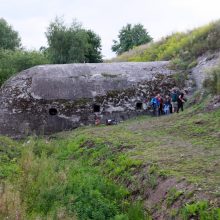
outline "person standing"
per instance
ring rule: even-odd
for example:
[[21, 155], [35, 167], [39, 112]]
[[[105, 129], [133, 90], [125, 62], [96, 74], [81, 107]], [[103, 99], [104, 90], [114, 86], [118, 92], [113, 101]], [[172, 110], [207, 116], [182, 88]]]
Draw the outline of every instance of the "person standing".
[[154, 116], [158, 116], [159, 110], [159, 106], [160, 104], [157, 98], [157, 96], [156, 96], [152, 98], [151, 101], [151, 105], [153, 109], [153, 114]]
[[185, 102], [184, 98], [184, 94], [182, 91], [178, 98], [177, 102], [178, 104], [177, 113], [179, 113], [180, 108], [182, 112], [183, 110], [183, 105]]
[[157, 96], [157, 99], [159, 103], [159, 107], [158, 111], [159, 115], [162, 115], [163, 113], [163, 99], [159, 93]]
[[164, 104], [164, 114], [166, 115], [170, 114], [171, 111], [170, 110], [171, 103], [170, 98], [167, 94]]
[[176, 112], [178, 108], [178, 102], [177, 104], [178, 98], [177, 90], [176, 89], [172, 89], [171, 94], [171, 101], [172, 109], [172, 113]]

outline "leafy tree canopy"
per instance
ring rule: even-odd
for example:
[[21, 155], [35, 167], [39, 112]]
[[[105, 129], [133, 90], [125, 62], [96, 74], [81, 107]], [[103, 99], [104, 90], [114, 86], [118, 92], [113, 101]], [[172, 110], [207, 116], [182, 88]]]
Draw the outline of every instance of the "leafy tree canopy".
[[116, 54], [121, 54], [131, 49], [136, 46], [138, 46], [149, 42], [153, 39], [152, 38], [142, 24], [137, 24], [133, 26], [130, 24], [125, 25], [127, 26], [122, 27], [122, 28], [119, 32], [119, 33], [118, 37], [119, 41], [113, 40], [113, 42], [112, 51], [118, 53]]
[[18, 32], [14, 31], [12, 27], [2, 18], [0, 18], [0, 49], [5, 49], [14, 50], [20, 47], [21, 45], [21, 41], [19, 35], [18, 37]]
[[36, 51], [15, 50], [1, 50], [0, 48], [0, 86], [10, 77], [14, 74], [19, 72], [25, 69], [32, 67], [36, 65], [47, 64], [49, 63], [49, 61], [42, 52]]
[[51, 22], [47, 30], [46, 35], [48, 42], [49, 46], [47, 50], [48, 55], [52, 63], [57, 63], [61, 64], [70, 63], [98, 62], [102, 62], [101, 47], [101, 40], [99, 36], [92, 31], [82, 28], [81, 24], [74, 20], [69, 27], [65, 25], [63, 19], [59, 18], [55, 18], [55, 21]]

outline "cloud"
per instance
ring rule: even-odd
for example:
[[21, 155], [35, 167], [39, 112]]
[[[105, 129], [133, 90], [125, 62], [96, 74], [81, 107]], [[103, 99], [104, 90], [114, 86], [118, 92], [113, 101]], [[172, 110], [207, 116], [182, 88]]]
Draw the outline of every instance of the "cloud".
[[75, 0], [48, 0], [44, 1], [40, 0], [0, 0], [0, 15], [8, 21], [20, 34], [24, 46], [28, 48], [34, 48], [38, 49], [41, 45], [46, 45], [46, 39], [44, 34], [49, 23], [57, 16], [64, 16], [65, 20], [70, 23], [74, 18], [83, 23], [84, 27], [94, 30], [102, 38], [103, 54], [108, 58], [114, 55], [111, 51], [112, 40], [117, 38], [118, 33], [121, 28], [128, 23], [142, 23], [154, 38], [158, 39], [175, 31], [182, 31], [199, 26], [219, 18], [220, 1], [216, 0], [181, 0], [135, 0]]

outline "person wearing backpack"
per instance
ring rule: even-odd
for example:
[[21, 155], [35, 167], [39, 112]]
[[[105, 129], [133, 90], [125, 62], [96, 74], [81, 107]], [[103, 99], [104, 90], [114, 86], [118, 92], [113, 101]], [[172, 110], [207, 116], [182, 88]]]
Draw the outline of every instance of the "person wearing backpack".
[[178, 97], [177, 90], [175, 89], [173, 89], [171, 93], [171, 98], [172, 112], [173, 113], [177, 111], [178, 105], [177, 100], [178, 102]]
[[153, 109], [153, 114], [154, 116], [158, 116], [159, 112], [159, 106], [160, 104], [157, 98], [157, 96], [156, 96], [152, 98], [151, 101], [151, 105]]

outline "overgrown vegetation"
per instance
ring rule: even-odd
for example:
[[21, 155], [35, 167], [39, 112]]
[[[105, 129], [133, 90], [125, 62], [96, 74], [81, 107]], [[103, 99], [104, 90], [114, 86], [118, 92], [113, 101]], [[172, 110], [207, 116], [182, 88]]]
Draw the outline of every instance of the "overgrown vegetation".
[[14, 74], [19, 72], [25, 69], [27, 69], [36, 65], [45, 64], [46, 64], [50, 63], [46, 56], [42, 53], [37, 51], [33, 51], [17, 50], [14, 51], [10, 50], [0, 50], [0, 86], [10, 77]]
[[203, 83], [204, 88], [210, 93], [214, 95], [220, 95], [220, 63], [218, 66], [213, 68], [214, 69], [211, 69], [208, 75], [208, 78], [205, 79]]
[[3, 179], [14, 176], [15, 174], [19, 172], [19, 167], [17, 163], [18, 158], [20, 158], [21, 152], [21, 151], [18, 144], [5, 137], [1, 137], [0, 142], [0, 182], [2, 178]]
[[[78, 129], [73, 132], [66, 132], [42, 138], [30, 138], [19, 143], [10, 140], [1, 136], [0, 141], [2, 155], [1, 160], [1, 181], [6, 186], [0, 202], [0, 217], [4, 219], [7, 215], [14, 219], [16, 215], [20, 215], [23, 219], [98, 219], [131, 220], [150, 219], [149, 215], [154, 215], [154, 211], [166, 213], [165, 217], [174, 219], [179, 216], [185, 219], [196, 218], [202, 219], [202, 215], [214, 220], [219, 218], [219, 210], [218, 206], [219, 196], [219, 147], [220, 111], [204, 112], [205, 102], [193, 107], [180, 114], [160, 118], [140, 117], [115, 126], [102, 126], [82, 128]], [[149, 194], [156, 192], [163, 182], [170, 179], [177, 179], [167, 190], [167, 195], [150, 209], [142, 202], [149, 200]], [[198, 191], [205, 200], [207, 194], [210, 201], [204, 206], [196, 196]], [[189, 187], [190, 191], [177, 187], [185, 183], [194, 187]], [[166, 210], [161, 207], [161, 203], [165, 204]], [[7, 208], [1, 204], [7, 203]]]
[[[216, 220], [220, 219], [219, 199], [220, 171], [219, 157], [220, 153], [220, 109], [207, 112], [207, 100], [200, 100], [200, 104], [193, 106], [180, 114], [173, 114], [166, 117], [154, 118], [143, 116], [120, 124], [116, 126], [103, 126], [80, 128], [72, 132], [68, 132], [52, 135], [48, 137], [31, 137], [25, 140], [17, 142], [5, 137], [0, 137], [0, 219], [51, 219], [138, 220], [149, 219], [156, 214], [168, 219], [180, 218], [184, 219], [201, 219]], [[183, 69], [191, 68], [196, 65], [196, 58], [208, 50], [217, 50], [220, 45], [220, 38], [219, 21], [187, 33], [177, 33], [158, 42], [143, 47], [145, 49], [125, 58], [130, 61], [172, 60], [174, 68]], [[10, 75], [37, 64], [48, 63], [47, 51], [41, 52], [18, 50], [4, 50], [0, 50], [0, 83], [4, 82]], [[211, 71], [211, 77], [204, 82], [204, 87], [212, 94], [219, 94], [219, 66]], [[182, 83], [184, 73], [180, 72], [174, 76], [177, 82]], [[106, 73], [102, 74], [106, 77], [115, 77]], [[164, 197], [160, 198], [161, 191], [165, 191]], [[152, 204], [147, 204], [148, 199]]]
[[205, 26], [194, 29], [194, 30], [183, 33], [182, 32], [173, 34], [164, 38], [157, 42], [151, 43], [145, 46], [143, 45], [134, 49], [115, 58], [113, 61], [151, 61], [168, 60], [172, 60], [173, 66], [176, 68], [185, 70], [192, 67], [196, 64], [196, 58], [204, 53], [208, 51], [214, 51], [220, 48], [220, 20], [209, 24]]
[[167, 207], [170, 207], [177, 199], [178, 201], [178, 198], [185, 192], [181, 191], [180, 191], [175, 188], [171, 188], [168, 193], [167, 200]]
[[44, 64], [49, 63], [49, 61], [46, 56], [42, 53], [38, 51], [28, 51], [21, 48], [21, 40], [17, 31], [13, 30], [13, 27], [8, 24], [2, 17], [0, 20], [0, 86], [12, 75], [19, 72], [23, 70], [39, 64]]
[[[125, 178], [129, 176], [131, 167], [139, 166], [139, 162], [130, 159], [120, 153], [116, 147], [110, 147], [106, 144], [101, 142], [97, 139], [96, 143], [86, 141], [85, 135], [80, 135], [70, 141], [62, 139], [54, 141], [50, 141], [43, 139], [31, 139], [24, 143], [21, 148], [21, 153], [15, 155], [17, 160], [19, 156], [19, 163], [15, 163], [14, 157], [7, 161], [1, 156], [1, 173], [12, 174], [12, 167], [14, 176], [17, 168], [20, 172], [12, 182], [14, 186], [19, 192], [17, 200], [21, 202], [25, 209], [24, 213], [18, 210], [20, 216], [25, 219], [47, 218], [56, 219], [97, 219], [150, 219], [147, 213], [143, 211], [142, 203], [131, 203], [129, 190], [117, 181], [113, 182], [111, 178]], [[13, 218], [10, 214], [14, 210], [2, 209], [0, 205], [0, 217], [4, 217], [9, 216]], [[11, 155], [10, 147], [7, 151], [7, 155]], [[6, 202], [11, 202], [9, 197]], [[2, 175], [5, 178], [10, 175]]]
[[194, 218], [202, 220], [218, 220], [220, 217], [220, 208], [211, 208], [208, 202], [206, 201], [199, 201], [199, 202], [191, 204], [186, 204], [182, 210], [182, 214], [183, 220], [194, 219]]

